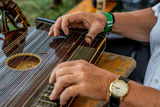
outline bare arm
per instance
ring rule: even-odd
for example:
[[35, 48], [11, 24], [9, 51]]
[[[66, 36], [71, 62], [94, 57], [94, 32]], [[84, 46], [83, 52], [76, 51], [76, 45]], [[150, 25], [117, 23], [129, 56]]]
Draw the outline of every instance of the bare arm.
[[114, 14], [115, 19], [115, 23], [112, 30], [113, 32], [118, 34], [123, 35], [126, 37], [136, 40], [141, 41], [145, 41], [143, 42], [149, 41], [149, 36], [152, 28], [155, 24], [157, 19], [156, 18], [154, 15], [154, 13], [151, 8], [147, 8], [149, 9], [145, 9], [132, 12], [115, 13]]
[[160, 91], [157, 90], [149, 87], [145, 87], [145, 86], [139, 84], [132, 81], [129, 82], [130, 89], [128, 95], [125, 97], [124, 98], [120, 104], [121, 107], [129, 107], [127, 106], [134, 107], [159, 107], [160, 103]]
[[[156, 18], [154, 15], [154, 13], [151, 8], [147, 8], [149, 9], [145, 9], [131, 12], [113, 13], [115, 18], [115, 22], [113, 27], [112, 32], [125, 36], [125, 37], [140, 41], [149, 41], [149, 36], [152, 28], [155, 24], [157, 19]], [[70, 26], [74, 28], [85, 28], [89, 30], [88, 35], [92, 37], [93, 40], [97, 34], [103, 31], [106, 24], [107, 23], [106, 16], [102, 14], [90, 13], [78, 12], [68, 15], [62, 16], [58, 18], [56, 23], [51, 27], [49, 34], [51, 37], [54, 33], [54, 36], [58, 36], [59, 34], [60, 29], [62, 29], [65, 33], [67, 36], [69, 33], [68, 26]], [[89, 43], [92, 41], [86, 41]]]

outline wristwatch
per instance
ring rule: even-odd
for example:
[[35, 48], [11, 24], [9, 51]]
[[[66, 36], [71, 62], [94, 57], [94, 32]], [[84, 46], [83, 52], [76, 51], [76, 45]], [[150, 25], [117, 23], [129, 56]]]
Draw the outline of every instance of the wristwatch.
[[109, 107], [119, 107], [120, 101], [124, 98], [122, 97], [126, 96], [129, 90], [128, 82], [130, 80], [121, 76], [120, 77], [113, 81], [110, 85], [110, 99], [109, 104], [108, 102]]

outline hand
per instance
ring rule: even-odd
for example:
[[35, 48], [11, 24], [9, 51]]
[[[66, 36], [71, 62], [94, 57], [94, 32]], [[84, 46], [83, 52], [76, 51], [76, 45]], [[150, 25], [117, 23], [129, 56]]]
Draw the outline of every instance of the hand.
[[68, 36], [69, 32], [68, 26], [71, 26], [73, 28], [84, 28], [89, 30], [88, 35], [87, 33], [86, 37], [92, 37], [89, 39], [90, 38], [86, 38], [86, 42], [90, 44], [96, 36], [98, 33], [103, 32], [107, 22], [106, 17], [104, 14], [88, 13], [81, 12], [77, 12], [69, 15], [65, 15], [58, 18], [55, 24], [51, 27], [49, 32], [49, 36], [52, 36], [54, 34], [55, 37], [59, 35], [60, 34], [60, 30], [61, 28], [64, 32], [66, 36], [67, 34]]
[[49, 83], [55, 83], [55, 87], [50, 96], [50, 99], [53, 100], [57, 99], [60, 95], [60, 104], [65, 105], [68, 99], [70, 99], [71, 97], [78, 96], [76, 95], [87, 97], [92, 99], [101, 100], [106, 100], [107, 94], [109, 97], [109, 93], [107, 93], [108, 88], [110, 84], [117, 76], [114, 74], [97, 67], [94, 65], [87, 62], [83, 60], [79, 60], [75, 61], [70, 61], [59, 64], [54, 70], [50, 77]]

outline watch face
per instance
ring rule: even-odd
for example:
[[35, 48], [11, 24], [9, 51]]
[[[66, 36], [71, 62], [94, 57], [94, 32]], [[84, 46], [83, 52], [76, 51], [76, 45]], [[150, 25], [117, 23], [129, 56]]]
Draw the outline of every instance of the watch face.
[[113, 96], [117, 97], [121, 97], [125, 96], [128, 92], [129, 88], [128, 89], [128, 85], [125, 81], [121, 80], [116, 80], [112, 82], [110, 86], [110, 91]]

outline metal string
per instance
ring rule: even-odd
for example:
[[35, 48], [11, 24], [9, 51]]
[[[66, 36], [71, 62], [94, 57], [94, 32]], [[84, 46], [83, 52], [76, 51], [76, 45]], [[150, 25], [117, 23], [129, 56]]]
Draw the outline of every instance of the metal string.
[[[16, 54], [16, 53], [19, 53], [19, 52], [22, 46], [24, 46], [25, 45], [25, 42], [20, 45], [17, 49], [10, 54], [10, 55]], [[30, 38], [30, 40], [28, 40], [29, 41], [29, 44], [28, 45], [33, 42], [30, 42], [31, 41], [32, 41], [34, 36], [32, 36], [32, 38]], [[22, 41], [26, 36], [19, 36], [23, 38]], [[15, 44], [17, 41], [14, 42]], [[4, 63], [3, 65], [5, 64], [4, 61], [3, 62]], [[14, 46], [11, 44], [11, 46]], [[7, 50], [10, 50], [6, 48]], [[42, 36], [44, 36], [42, 35]], [[1, 65], [2, 66], [2, 64]], [[39, 32], [40, 33], [40, 32]], [[36, 35], [37, 35], [37, 34]], [[23, 37], [24, 37], [24, 38]], [[13, 42], [12, 42], [13, 43]], [[10, 47], [11, 48], [11, 47]]]
[[[52, 55], [51, 54], [51, 56], [52, 56]], [[48, 58], [49, 58], [49, 57], [48, 56]]]
[[[49, 60], [49, 57], [48, 58]], [[62, 59], [61, 58], [61, 60], [62, 60]], [[35, 78], [35, 80], [36, 80], [36, 79]], [[33, 79], [33, 81], [34, 81], [34, 80]]]
[[[5, 64], [4, 62], [3, 66]], [[1, 78], [3, 76], [2, 74]], [[1, 67], [1, 69], [2, 69], [2, 68]]]
[[[47, 80], [51, 73], [51, 71], [47, 76], [41, 83], [42, 84]], [[61, 64], [61, 60], [62, 61], [64, 57], [55, 65], [53, 66], [57, 66], [60, 62]], [[30, 97], [28, 100], [31, 98], [36, 91], [35, 89], [35, 91]], [[84, 39], [80, 44], [80, 46], [83, 42], [84, 44]], [[37, 86], [37, 89], [41, 86], [40, 84], [38, 88]], [[68, 51], [69, 52], [72, 48]], [[80, 36], [79, 39], [81, 38]], [[65, 56], [65, 55], [64, 54], [64, 56]], [[26, 103], [27, 103], [27, 102], [26, 101]], [[25, 104], [24, 103], [24, 105], [25, 105]]]

